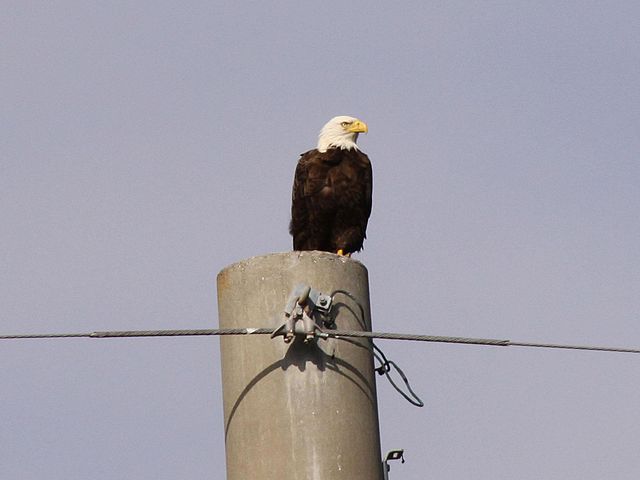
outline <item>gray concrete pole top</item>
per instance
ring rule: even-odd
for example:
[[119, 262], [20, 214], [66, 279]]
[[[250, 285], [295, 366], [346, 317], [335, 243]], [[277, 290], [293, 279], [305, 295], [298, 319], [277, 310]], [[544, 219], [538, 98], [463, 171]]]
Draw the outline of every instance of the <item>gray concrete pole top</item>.
[[[227, 471], [227, 480], [270, 480], [382, 480], [382, 475], [375, 377], [370, 342], [364, 339], [318, 339], [305, 344], [301, 338], [285, 344], [283, 337], [245, 336], [222, 337], [221, 344]], [[368, 279], [366, 268], [359, 261], [325, 252], [291, 252], [251, 258], [234, 264], [222, 270], [218, 276], [218, 293], [220, 328], [266, 327], [274, 329], [283, 322], [285, 307], [292, 291], [303, 283], [325, 294], [335, 293], [330, 314], [338, 330], [371, 330]]]

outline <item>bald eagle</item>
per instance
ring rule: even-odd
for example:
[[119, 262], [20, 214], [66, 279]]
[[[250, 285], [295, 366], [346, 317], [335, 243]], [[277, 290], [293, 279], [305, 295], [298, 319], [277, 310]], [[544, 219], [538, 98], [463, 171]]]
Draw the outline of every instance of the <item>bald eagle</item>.
[[347, 116], [336, 116], [325, 124], [319, 135], [317, 148], [302, 154], [298, 162], [293, 183], [291, 219], [289, 230], [293, 238], [293, 250], [316, 250], [327, 251], [347, 256], [362, 249], [372, 205], [372, 171], [371, 164], [366, 154], [362, 153], [356, 145], [358, 134], [368, 132], [368, 126], [359, 119]]

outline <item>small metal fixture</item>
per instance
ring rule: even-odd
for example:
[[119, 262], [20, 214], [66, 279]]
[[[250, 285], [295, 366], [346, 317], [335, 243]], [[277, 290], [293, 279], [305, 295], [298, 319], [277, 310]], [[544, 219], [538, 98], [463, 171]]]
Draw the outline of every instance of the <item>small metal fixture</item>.
[[294, 288], [290, 295], [284, 310], [284, 322], [272, 333], [271, 337], [283, 336], [285, 343], [289, 343], [296, 336], [300, 336], [304, 338], [304, 343], [308, 343], [316, 336], [316, 332], [322, 333], [321, 325], [331, 309], [332, 301], [331, 297], [311, 288], [310, 286], [301, 284]]
[[389, 476], [388, 473], [390, 469], [388, 462], [391, 460], [401, 460], [403, 464], [405, 461], [403, 455], [404, 451], [403, 449], [398, 449], [396, 450], [392, 450], [387, 453], [382, 463], [383, 465], [383, 475], [384, 480], [389, 480]]

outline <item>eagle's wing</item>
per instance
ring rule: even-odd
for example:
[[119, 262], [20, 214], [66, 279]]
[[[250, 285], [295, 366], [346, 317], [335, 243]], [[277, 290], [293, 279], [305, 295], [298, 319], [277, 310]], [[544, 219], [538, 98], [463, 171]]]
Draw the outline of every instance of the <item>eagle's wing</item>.
[[308, 240], [308, 223], [309, 219], [307, 203], [305, 197], [305, 193], [308, 176], [308, 162], [305, 154], [303, 154], [298, 163], [295, 172], [292, 193], [291, 222], [288, 230], [293, 237], [293, 246], [294, 250], [299, 250], [303, 249]]
[[364, 209], [365, 215], [363, 215], [363, 225], [364, 238], [366, 238], [366, 230], [368, 222], [372, 209], [373, 178], [373, 176], [371, 164], [367, 156], [363, 154], [367, 161], [366, 164], [366, 168], [364, 172], [364, 180], [365, 188], [364, 201], [365, 199]]
[[294, 250], [322, 250], [331, 251], [330, 237], [331, 229], [331, 219], [335, 208], [332, 198], [334, 194], [333, 189], [328, 171], [337, 164], [333, 154], [320, 153], [316, 150], [312, 150], [302, 155], [296, 168], [292, 196], [292, 205], [290, 231], [293, 237]]

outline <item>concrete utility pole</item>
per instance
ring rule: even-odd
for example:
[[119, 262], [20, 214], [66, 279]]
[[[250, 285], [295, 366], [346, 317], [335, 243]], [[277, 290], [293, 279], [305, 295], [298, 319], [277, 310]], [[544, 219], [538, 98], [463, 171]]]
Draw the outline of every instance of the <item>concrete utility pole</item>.
[[[304, 343], [304, 335], [286, 344], [281, 336], [222, 336], [221, 343], [227, 471], [227, 480], [383, 480], [373, 359], [368, 341], [364, 339], [319, 339]], [[326, 296], [340, 290], [334, 295], [329, 316], [334, 317], [336, 328], [342, 330], [371, 330], [367, 268], [355, 260], [323, 252], [291, 252], [251, 258], [229, 266], [220, 272], [217, 278], [220, 328], [277, 327], [285, 320], [284, 312], [292, 292], [300, 285], [307, 285]]]

